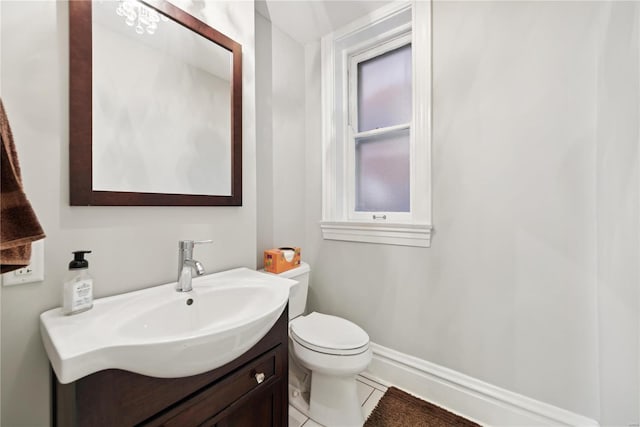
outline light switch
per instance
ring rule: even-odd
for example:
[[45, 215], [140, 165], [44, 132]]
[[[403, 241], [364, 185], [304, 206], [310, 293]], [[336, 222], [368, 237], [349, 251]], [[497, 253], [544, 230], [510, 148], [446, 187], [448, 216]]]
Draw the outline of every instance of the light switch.
[[31, 264], [23, 268], [2, 274], [2, 286], [10, 286], [30, 283], [42, 281], [44, 280], [44, 239], [42, 239], [32, 243]]

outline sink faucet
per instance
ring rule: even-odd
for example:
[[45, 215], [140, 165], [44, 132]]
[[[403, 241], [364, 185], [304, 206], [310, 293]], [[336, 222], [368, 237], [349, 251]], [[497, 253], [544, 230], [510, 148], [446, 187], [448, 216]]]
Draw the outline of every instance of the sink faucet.
[[193, 249], [195, 244], [212, 243], [212, 240], [199, 241], [187, 240], [178, 241], [179, 250], [178, 261], [178, 273], [177, 286], [176, 290], [179, 292], [187, 292], [192, 290], [192, 272], [194, 269], [197, 275], [203, 275], [205, 271], [203, 265], [198, 261], [193, 259]]

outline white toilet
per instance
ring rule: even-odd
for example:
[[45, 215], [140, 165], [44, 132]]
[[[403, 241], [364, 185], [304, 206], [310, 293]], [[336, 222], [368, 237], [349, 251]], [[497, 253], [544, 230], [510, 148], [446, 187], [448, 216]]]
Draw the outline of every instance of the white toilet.
[[[304, 392], [305, 376], [304, 370], [311, 371], [311, 380], [309, 406], [309, 416], [315, 421], [328, 427], [341, 426], [348, 427], [363, 426], [364, 420], [356, 389], [356, 376], [367, 368], [372, 358], [368, 334], [358, 326], [344, 318], [313, 312], [303, 317], [306, 304], [309, 282], [310, 266], [303, 262], [296, 268], [279, 274], [299, 282], [290, 288], [289, 302], [290, 372], [290, 385], [294, 388], [304, 388], [300, 390], [295, 390], [294, 394]], [[303, 368], [301, 373], [297, 368], [299, 364]]]

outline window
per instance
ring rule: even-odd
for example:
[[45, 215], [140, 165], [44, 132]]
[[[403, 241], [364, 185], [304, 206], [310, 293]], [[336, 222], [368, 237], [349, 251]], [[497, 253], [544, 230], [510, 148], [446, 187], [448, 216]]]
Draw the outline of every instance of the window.
[[324, 38], [322, 42], [323, 110], [323, 220], [321, 224], [324, 239], [328, 239], [430, 247], [431, 228], [430, 145], [430, 44], [429, 40], [430, 6], [428, 2], [417, 1], [413, 3], [394, 3]]
[[349, 85], [349, 138], [347, 142], [354, 165], [354, 196], [350, 201], [349, 219], [375, 219], [382, 216], [383, 220], [406, 219], [406, 214], [410, 212], [410, 133], [412, 117], [412, 106], [411, 53], [410, 34], [374, 47], [360, 54], [351, 56], [348, 67]]

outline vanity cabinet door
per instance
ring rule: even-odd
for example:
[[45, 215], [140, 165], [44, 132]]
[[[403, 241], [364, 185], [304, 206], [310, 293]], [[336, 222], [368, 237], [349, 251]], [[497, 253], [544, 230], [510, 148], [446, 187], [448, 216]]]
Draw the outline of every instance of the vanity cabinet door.
[[[273, 423], [275, 385], [281, 386], [281, 382], [284, 372], [283, 358], [287, 357], [281, 345], [249, 362], [234, 372], [207, 388], [169, 412], [150, 422], [145, 426], [182, 427], [205, 425], [218, 425], [215, 420], [228, 414], [235, 414], [241, 421], [245, 416], [252, 417], [256, 408], [260, 408], [258, 412], [266, 414], [255, 419], [258, 423], [241, 424], [235, 423], [228, 425], [265, 426], [275, 425]], [[247, 410], [249, 414], [239, 414]], [[252, 404], [244, 403], [251, 400]]]
[[282, 380], [281, 379], [262, 389], [254, 391], [244, 399], [217, 416], [204, 423], [202, 427], [273, 427], [286, 426], [288, 423], [288, 414], [284, 413], [282, 409], [282, 402], [283, 394], [279, 392]]

